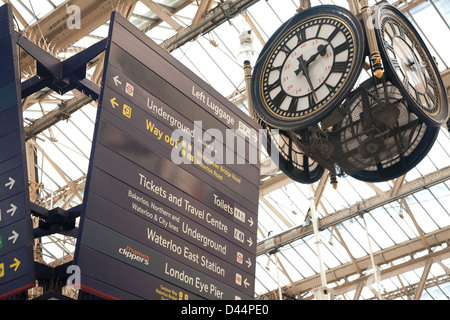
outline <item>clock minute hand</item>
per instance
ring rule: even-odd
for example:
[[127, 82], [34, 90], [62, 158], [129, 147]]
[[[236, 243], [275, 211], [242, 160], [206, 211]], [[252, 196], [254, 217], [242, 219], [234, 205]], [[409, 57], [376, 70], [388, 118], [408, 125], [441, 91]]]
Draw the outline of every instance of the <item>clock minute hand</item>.
[[[306, 68], [308, 68], [311, 63], [316, 59], [318, 55], [324, 56], [326, 53], [326, 49], [328, 45], [329, 44], [324, 45], [322, 44], [318, 46], [318, 50], [317, 53], [313, 54], [305, 63]], [[295, 71], [295, 72], [297, 76], [303, 71], [302, 70], [301, 68]], [[299, 61], [300, 63], [300, 58], [298, 58]]]
[[314, 97], [316, 100], [317, 102], [317, 97], [313, 86], [311, 80], [309, 76], [309, 73], [307, 67], [306, 62], [303, 58], [303, 55], [301, 55], [298, 59], [300, 63], [300, 68], [303, 72], [303, 73], [306, 78], [309, 85], [313, 93]]

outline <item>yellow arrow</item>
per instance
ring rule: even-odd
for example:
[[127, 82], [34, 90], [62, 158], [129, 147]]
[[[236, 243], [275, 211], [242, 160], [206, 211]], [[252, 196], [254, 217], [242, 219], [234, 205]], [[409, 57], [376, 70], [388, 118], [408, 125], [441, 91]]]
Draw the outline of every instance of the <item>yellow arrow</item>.
[[14, 260], [15, 263], [10, 265], [10, 268], [14, 268], [15, 273], [16, 272], [21, 262], [17, 259], [15, 257]]
[[111, 102], [111, 103], [114, 109], [116, 106], [119, 106], [119, 103], [116, 102], [116, 97], [115, 97], [109, 101]]

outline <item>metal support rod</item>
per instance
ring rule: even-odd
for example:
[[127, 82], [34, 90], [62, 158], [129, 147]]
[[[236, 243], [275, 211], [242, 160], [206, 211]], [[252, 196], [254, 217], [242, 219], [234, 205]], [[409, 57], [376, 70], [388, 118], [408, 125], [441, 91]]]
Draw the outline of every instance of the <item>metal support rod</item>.
[[369, 252], [372, 268], [374, 275], [376, 285], [376, 289], [377, 295], [379, 300], [383, 300], [382, 297], [379, 282], [380, 281], [378, 272], [377, 267], [375, 264], [370, 238], [367, 225], [365, 218], [363, 213], [362, 217], [364, 224], [366, 234], [368, 242], [369, 248]]
[[274, 254], [276, 267], [277, 275], [278, 290], [279, 300], [282, 300], [282, 294], [280, 281], [279, 272], [278, 259], [276, 255], [276, 253]]
[[251, 85], [252, 71], [252, 67], [249, 61], [245, 61], [243, 69], [244, 69], [245, 77], [246, 91], [247, 97], [247, 102], [249, 114], [252, 119], [257, 120], [257, 117], [254, 110], [251, 98]]
[[310, 203], [311, 221], [312, 221], [315, 240], [315, 243], [317, 247], [317, 253], [319, 261], [320, 275], [322, 288], [325, 288], [327, 285], [326, 276], [324, 268], [324, 266], [321, 254], [321, 246], [322, 242], [320, 238], [318, 226], [318, 220], [316, 216], [314, 192], [311, 187], [310, 191], [310, 195], [311, 194], [309, 199]]
[[360, 7], [363, 18], [366, 35], [370, 53], [369, 57], [372, 64], [372, 68], [374, 73], [377, 78], [382, 78], [383, 74], [383, 68], [380, 54], [373, 25], [371, 11], [368, 4], [368, 0], [359, 0], [361, 7]]

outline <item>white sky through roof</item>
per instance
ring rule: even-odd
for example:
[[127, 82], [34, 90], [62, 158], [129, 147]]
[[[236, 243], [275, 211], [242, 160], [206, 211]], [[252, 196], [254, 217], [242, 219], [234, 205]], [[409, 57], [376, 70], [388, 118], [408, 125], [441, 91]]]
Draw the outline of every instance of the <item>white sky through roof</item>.
[[[320, 232], [324, 265], [329, 269], [352, 263], [347, 248], [355, 260], [369, 255], [370, 251], [363, 219], [367, 225], [373, 252], [383, 250], [420, 237], [415, 222], [427, 234], [450, 226], [450, 183], [446, 181], [406, 197], [407, 209], [399, 200], [389, 203], [358, 217], [347, 220], [333, 228], [328, 228]], [[82, 178], [87, 173], [96, 111], [95, 103], [91, 103], [81, 109], [38, 136], [36, 142], [44, 152], [37, 152], [37, 161], [42, 197], [54, 199], [53, 207], [63, 204], [68, 200], [54, 197], [59, 189], [67, 185], [66, 179], [75, 180]], [[236, 60], [240, 47], [238, 34], [251, 28], [242, 15], [238, 15], [209, 32], [173, 51], [172, 55], [226, 97], [232, 97], [245, 87], [243, 70]], [[262, 255], [257, 258], [255, 295], [265, 294], [278, 288], [278, 276], [282, 287], [319, 274], [319, 268], [314, 236], [308, 236], [278, 249], [277, 255]], [[293, 182], [264, 196], [266, 203], [260, 201], [258, 242], [304, 223], [309, 207], [310, 186]], [[419, 31], [438, 63], [441, 72], [449, 69], [450, 61], [450, 0], [433, 0], [421, 3], [410, 10], [406, 15]], [[391, 191], [393, 182], [376, 183], [374, 187], [352, 178], [340, 179], [336, 191], [329, 184], [325, 189], [317, 214], [321, 218], [381, 193]], [[298, 8], [300, 1], [286, 0], [258, 1], [246, 11], [266, 41], [279, 26], [293, 15]], [[406, 175], [405, 182], [413, 181], [450, 165], [450, 140], [448, 130], [443, 127], [436, 142], [427, 157], [415, 168]], [[10, 0], [29, 25], [44, 17], [64, 2], [53, 0]], [[74, 239], [60, 240], [64, 237], [54, 236], [43, 239], [45, 262], [50, 263], [74, 251]], [[59, 96], [53, 93], [40, 103], [36, 103], [24, 112], [25, 126], [57, 107], [61, 100], [73, 99], [73, 95]], [[393, 292], [407, 286], [417, 284], [421, 278], [423, 267], [381, 281], [380, 285], [385, 292]], [[66, 58], [75, 52], [87, 47], [107, 36], [108, 28], [105, 24], [74, 44], [71, 52], [61, 53], [59, 58]], [[450, 299], [450, 285], [448, 280], [424, 290], [422, 299]], [[167, 23], [162, 23], [145, 34], [159, 44], [176, 33]], [[189, 25], [199, 7], [194, 0], [190, 5], [175, 14], [174, 18], [183, 26]], [[427, 278], [439, 278], [449, 274], [450, 263], [449, 258], [433, 265]], [[146, 22], [141, 17], [150, 17], [153, 13], [139, 1], [134, 10], [134, 15], [130, 20], [138, 26]], [[341, 5], [348, 8], [347, 1], [313, 1], [311, 5], [330, 4]], [[361, 293], [362, 300], [376, 297], [371, 290], [365, 287]], [[168, 7], [177, 5], [177, 1], [155, 1]], [[351, 300], [355, 293], [354, 289], [339, 297]], [[255, 36], [254, 49], [260, 53], [262, 45]], [[67, 205], [74, 206], [82, 202], [75, 196]], [[246, 101], [236, 106], [246, 111]], [[275, 208], [284, 219], [280, 219], [270, 208]], [[49, 157], [60, 170], [59, 173], [50, 162]], [[363, 73], [359, 83], [369, 76]], [[413, 213], [415, 223], [410, 217], [408, 210]], [[403, 263], [403, 259], [392, 264]], [[408, 299], [405, 295], [397, 299]], [[441, 250], [448, 246], [432, 249]], [[277, 263], [280, 269], [276, 273]]]

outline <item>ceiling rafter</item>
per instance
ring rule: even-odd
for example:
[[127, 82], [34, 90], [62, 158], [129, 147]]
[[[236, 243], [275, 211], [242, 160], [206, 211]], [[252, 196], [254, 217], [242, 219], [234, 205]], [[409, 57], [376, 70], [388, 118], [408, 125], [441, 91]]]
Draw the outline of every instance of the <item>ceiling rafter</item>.
[[[444, 249], [426, 254], [416, 258], [411, 259], [409, 258], [426, 249], [420, 239], [416, 238], [373, 253], [375, 264], [379, 266], [385, 265], [388, 267], [381, 269], [381, 278], [386, 279], [417, 268], [424, 265], [429, 258], [435, 262], [450, 258], [450, 247]], [[327, 284], [338, 283], [345, 279], [345, 282], [332, 288], [336, 295], [340, 295], [354, 290], [358, 290], [358, 286], [362, 285], [364, 287], [367, 283], [369, 276], [356, 273], [352, 261], [327, 270], [326, 269]], [[321, 285], [320, 274], [316, 275], [297, 281], [294, 287], [288, 285], [282, 288], [283, 293], [290, 295], [309, 292], [314, 288]], [[450, 227], [446, 227], [435, 231], [426, 235], [427, 240], [433, 248], [447, 243], [450, 238]], [[360, 270], [367, 270], [372, 264], [369, 255], [367, 255], [355, 260]], [[355, 275], [359, 275], [356, 280], [350, 281], [348, 279]], [[408, 261], [399, 263], [398, 261], [407, 257]], [[393, 261], [394, 265], [389, 265]]]
[[[196, 34], [201, 35], [208, 31], [206, 25], [210, 22], [209, 20], [213, 12], [217, 13], [219, 9], [225, 14], [224, 17], [221, 17], [217, 25], [229, 19], [234, 13], [225, 6], [221, 7], [224, 4], [231, 4], [231, 2], [259, 2], [257, 1], [224, 1], [211, 11], [213, 3], [208, 0], [199, 1], [199, 7], [193, 21], [192, 25], [186, 28], [182, 27], [179, 31], [177, 35], [171, 38], [173, 43], [169, 50], [172, 51], [184, 43], [186, 38]], [[422, 232], [419, 226], [406, 202], [404, 195], [413, 189], [412, 193], [416, 192], [423, 189], [417, 188], [413, 188], [412, 184], [407, 182], [404, 176], [393, 181], [394, 186], [389, 192], [384, 192], [374, 184], [368, 184], [377, 194], [376, 196], [380, 202], [387, 203], [384, 199], [388, 198], [400, 200], [405, 210], [411, 218], [419, 235], [415, 240], [420, 241], [423, 247], [431, 254], [431, 250], [438, 238], [429, 239], [429, 235]], [[318, 185], [316, 192], [316, 209], [320, 204], [326, 215], [319, 223], [322, 228], [326, 228], [327, 226], [331, 225], [334, 231], [341, 242], [345, 244], [336, 227], [337, 224], [350, 218], [346, 216], [345, 209], [341, 210], [329, 215], [324, 206], [321, 199], [325, 190], [326, 184]], [[37, 120], [33, 123], [34, 127], [28, 127], [29, 138], [35, 136], [44, 131], [44, 126], [51, 126], [59, 121], [66, 116], [66, 117], [76, 110], [67, 112], [63, 111], [57, 116], [48, 114], [42, 118]], [[278, 188], [285, 186], [293, 181], [282, 174], [279, 174], [272, 178], [263, 182], [261, 186], [263, 196]], [[424, 271], [421, 281], [414, 286], [410, 285], [403, 286], [403, 292], [415, 293], [415, 297], [419, 297], [419, 291], [422, 295], [423, 290], [429, 286], [430, 282]], [[355, 205], [350, 205], [347, 214], [353, 216], [358, 215], [354, 212], [364, 212], [364, 208], [375, 208], [370, 201], [372, 198]], [[162, 8], [168, 14], [169, 18], [177, 23], [176, 19], [174, 15], [180, 8], [190, 4], [192, 1], [179, 2], [180, 6], [176, 8], [169, 7], [158, 4], [154, 1], [148, 0]], [[162, 19], [148, 19], [146, 26], [150, 29], [166, 20]], [[416, 1], [406, 1], [407, 5], [402, 7], [402, 10], [407, 10], [425, 1], [423, 0]], [[450, 74], [449, 70], [445, 70], [442, 74], [446, 87], [450, 89]], [[76, 191], [69, 188], [64, 191], [65, 199], [72, 199], [75, 195]], [[358, 274], [358, 270], [355, 266], [359, 266], [357, 259], [353, 259], [349, 249], [346, 251], [349, 253], [351, 262], [353, 265], [353, 272]], [[410, 182], [416, 182], [416, 186], [422, 184], [426, 185], [431, 185], [425, 176], [422, 180], [418, 179]], [[97, 83], [101, 80], [101, 71], [98, 67], [92, 79], [96, 79]], [[39, 102], [39, 97], [35, 96], [27, 101], [26, 105], [32, 105]], [[355, 296], [359, 297], [364, 287], [363, 282], [359, 282]], [[281, 265], [282, 270], [293, 287], [293, 283], [283, 266]], [[83, 187], [83, 181], [75, 185], [77, 190]], [[205, 3], [209, 9], [200, 10], [200, 6]], [[41, 92], [42, 97], [48, 97], [50, 92]], [[441, 174], [446, 174], [446, 168], [439, 170]], [[246, 96], [240, 96], [239, 101], [245, 100]], [[446, 181], [449, 177], [445, 177], [438, 182]], [[433, 260], [435, 262], [445, 266], [442, 262]], [[255, 34], [259, 31], [255, 28], [251, 27], [254, 30]], [[53, 15], [57, 8], [47, 16]], [[246, 22], [251, 26], [250, 22], [255, 23], [251, 20]], [[46, 16], [38, 21], [42, 21], [48, 17]], [[247, 20], [247, 15], [244, 11], [244, 16]], [[77, 100], [70, 100], [75, 104]], [[283, 212], [279, 212], [279, 215], [283, 216]], [[77, 37], [83, 38], [80, 33]], [[300, 3], [309, 2], [301, 0]], [[106, 0], [100, 1], [96, 2], [107, 2]], [[131, 1], [135, 5], [137, 1]], [[184, 34], [189, 34], [185, 38]], [[78, 95], [78, 99], [83, 98]], [[419, 284], [422, 289], [419, 290]], [[100, 59], [98, 64], [101, 65]], [[429, 262], [431, 267], [432, 262]], [[295, 294], [299, 293], [297, 290]], [[282, 262], [277, 258], [280, 263]], [[438, 179], [433, 180], [437, 181]]]
[[[400, 193], [394, 196], [389, 193], [386, 193], [372, 197], [351, 205], [348, 208], [342, 209], [326, 217], [319, 219], [319, 230], [327, 228], [357, 216], [364, 212], [368, 212], [389, 203], [403, 198], [409, 195], [450, 179], [450, 166], [444, 168], [404, 184]], [[259, 242], [257, 246], [257, 256], [275, 249], [275, 247], [280, 247], [305, 237], [313, 233], [312, 224], [305, 224], [291, 229], [273, 237], [270, 242], [273, 246], [265, 247], [265, 241]], [[286, 181], [281, 177], [276, 183], [272, 183], [268, 186], [280, 185]]]
[[160, 18], [170, 25], [174, 30], [178, 31], [184, 28], [180, 23], [173, 18], [171, 14], [167, 11], [160, 5], [151, 0], [139, 0], [144, 4], [151, 10]]

